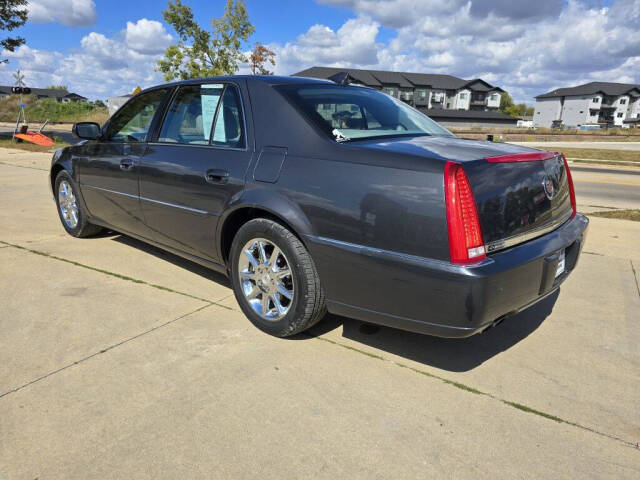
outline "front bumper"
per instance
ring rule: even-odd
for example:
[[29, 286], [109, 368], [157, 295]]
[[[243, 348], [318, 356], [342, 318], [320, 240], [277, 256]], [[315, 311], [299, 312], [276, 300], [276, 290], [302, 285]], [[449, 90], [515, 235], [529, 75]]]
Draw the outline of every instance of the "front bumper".
[[[477, 264], [466, 266], [347, 244], [341, 244], [316, 238], [310, 246], [326, 291], [328, 310], [333, 313], [406, 330], [446, 337], [466, 337], [484, 330], [500, 319], [530, 306], [555, 291], [576, 266], [588, 229], [588, 220], [584, 215], [578, 214], [557, 229], [545, 235], [494, 254]], [[560, 252], [565, 249], [565, 272], [555, 279], [555, 274]]]

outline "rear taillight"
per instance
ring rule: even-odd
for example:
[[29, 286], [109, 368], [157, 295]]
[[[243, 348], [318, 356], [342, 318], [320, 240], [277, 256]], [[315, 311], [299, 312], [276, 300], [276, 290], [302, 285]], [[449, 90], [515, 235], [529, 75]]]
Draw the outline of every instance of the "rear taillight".
[[564, 164], [565, 169], [567, 176], [567, 181], [569, 186], [570, 196], [571, 203], [573, 211], [572, 218], [576, 215], [577, 211], [577, 207], [574, 186], [570, 170], [565, 155], [561, 154]]
[[467, 263], [479, 261], [486, 257], [485, 249], [475, 201], [468, 179], [462, 166], [453, 162], [446, 162], [444, 172], [445, 198], [451, 263]]

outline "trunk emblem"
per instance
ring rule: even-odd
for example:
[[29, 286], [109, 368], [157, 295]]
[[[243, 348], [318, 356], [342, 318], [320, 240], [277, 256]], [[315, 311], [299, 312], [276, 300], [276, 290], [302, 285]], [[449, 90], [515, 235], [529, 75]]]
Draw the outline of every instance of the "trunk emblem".
[[545, 176], [542, 183], [545, 195], [550, 200], [552, 200], [555, 195], [555, 189], [552, 181], [550, 177], [549, 176]]

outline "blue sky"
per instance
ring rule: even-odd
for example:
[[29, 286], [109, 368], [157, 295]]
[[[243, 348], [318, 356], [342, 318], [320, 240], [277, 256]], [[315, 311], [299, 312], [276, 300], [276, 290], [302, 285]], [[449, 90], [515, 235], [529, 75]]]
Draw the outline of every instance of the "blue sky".
[[[30, 46], [41, 49], [54, 48], [59, 51], [76, 48], [83, 37], [94, 30], [109, 36], [121, 30], [126, 21], [142, 18], [164, 22], [161, 13], [168, 2], [157, 0], [139, 0], [134, 2], [122, 0], [95, 1], [97, 13], [97, 23], [87, 27], [70, 28], [58, 23], [29, 23], [19, 30], [19, 34], [26, 37]], [[278, 42], [285, 42], [294, 36], [304, 32], [314, 23], [321, 23], [335, 29], [339, 28], [350, 16], [350, 11], [345, 8], [336, 8], [310, 1], [292, 0], [274, 1], [266, 0], [247, 0], [247, 5], [252, 23], [256, 26], [257, 31], [254, 39], [263, 43]], [[197, 20], [203, 25], [207, 24], [211, 18], [224, 15], [225, 1], [197, 0], [186, 0], [187, 4], [192, 7]]]
[[[269, 45], [277, 54], [276, 74], [289, 74], [314, 65], [326, 65], [450, 74], [465, 78], [480, 77], [509, 91], [516, 100], [532, 103], [534, 95], [556, 88], [595, 80], [640, 83], [640, 0], [538, 0], [534, 2], [498, 0], [246, 0], [250, 18], [257, 29], [249, 44], [257, 41]], [[0, 66], [0, 84], [12, 83], [11, 73], [21, 67], [30, 85], [40, 87], [53, 83], [61, 83], [90, 98], [101, 98], [129, 91], [139, 84], [144, 87], [163, 81], [153, 67], [166, 47], [175, 40], [175, 32], [163, 22], [161, 11], [167, 6], [164, 0], [30, 0], [30, 22], [16, 32], [27, 39], [27, 45], [13, 53], [2, 52], [11, 63]], [[223, 14], [225, 0], [186, 0], [202, 25]]]

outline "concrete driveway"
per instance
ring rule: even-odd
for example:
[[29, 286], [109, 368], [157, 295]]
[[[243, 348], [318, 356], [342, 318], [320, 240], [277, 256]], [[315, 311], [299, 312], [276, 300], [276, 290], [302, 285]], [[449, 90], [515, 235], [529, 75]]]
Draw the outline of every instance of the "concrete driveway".
[[0, 155], [0, 405], [0, 479], [139, 478], [587, 478], [639, 478], [640, 472], [640, 359], [640, 223], [594, 218], [580, 265], [557, 295], [480, 336], [462, 340], [446, 340], [370, 326], [352, 320], [330, 316], [309, 333], [289, 340], [275, 339], [257, 331], [240, 312], [224, 277], [179, 258], [117, 234], [82, 240], [69, 237], [60, 226], [47, 184], [48, 156], [1, 150]]

